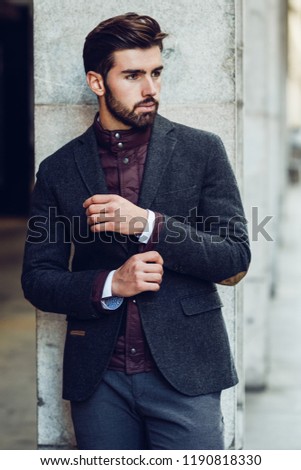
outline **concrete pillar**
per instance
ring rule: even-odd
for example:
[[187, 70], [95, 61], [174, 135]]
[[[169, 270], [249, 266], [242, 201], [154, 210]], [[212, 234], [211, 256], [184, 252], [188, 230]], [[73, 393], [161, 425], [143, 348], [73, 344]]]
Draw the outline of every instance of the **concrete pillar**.
[[[258, 389], [266, 387], [269, 362], [269, 325], [273, 294], [277, 288], [277, 266], [276, 262], [278, 238], [279, 214], [285, 179], [285, 107], [286, 39], [286, 4], [281, 0], [245, 0], [244, 31], [245, 54], [244, 83], [245, 114], [244, 119], [244, 143], [245, 205], [247, 217], [250, 224], [251, 245], [253, 258], [250, 271], [245, 283], [245, 354], [246, 384], [248, 388]], [[256, 226], [267, 216], [273, 217], [264, 227], [267, 233], [257, 233]]]
[[[165, 66], [161, 113], [171, 119], [196, 127], [212, 131], [220, 135], [225, 143], [230, 159], [241, 183], [242, 167], [241, 92], [241, 0], [217, 0], [213, 3], [200, 0], [186, 0], [157, 2], [146, 0], [118, 0], [99, 4], [97, 0], [83, 1], [34, 0], [35, 49], [35, 114], [36, 160], [37, 164], [58, 147], [81, 132], [91, 123], [96, 107], [96, 101], [86, 86], [81, 57], [85, 35], [101, 20], [128, 11], [149, 14], [159, 20], [163, 30], [170, 33], [170, 37], [166, 40], [164, 56]], [[38, 312], [38, 389], [39, 397], [38, 420], [38, 443], [40, 448], [73, 448], [74, 442], [68, 404], [61, 401], [61, 365], [65, 322], [63, 316]], [[221, 288], [225, 316], [234, 355], [238, 363], [241, 380], [240, 388], [226, 391], [223, 397], [223, 406], [226, 422], [226, 448], [238, 448], [242, 446], [241, 420], [237, 412], [237, 402], [243, 403], [243, 378], [241, 360], [241, 288]]]

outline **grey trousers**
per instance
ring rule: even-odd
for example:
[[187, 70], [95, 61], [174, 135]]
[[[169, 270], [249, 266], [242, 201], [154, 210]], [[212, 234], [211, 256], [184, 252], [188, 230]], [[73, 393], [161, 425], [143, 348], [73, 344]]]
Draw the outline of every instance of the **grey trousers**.
[[188, 449], [192, 450], [201, 449], [223, 449], [223, 420], [220, 403], [220, 392], [190, 397], [175, 390], [157, 371], [128, 375], [122, 372], [108, 370], [94, 394], [88, 400], [81, 402], [71, 402], [72, 417], [78, 449], [119, 450], [137, 450], [148, 449], [175, 450]]

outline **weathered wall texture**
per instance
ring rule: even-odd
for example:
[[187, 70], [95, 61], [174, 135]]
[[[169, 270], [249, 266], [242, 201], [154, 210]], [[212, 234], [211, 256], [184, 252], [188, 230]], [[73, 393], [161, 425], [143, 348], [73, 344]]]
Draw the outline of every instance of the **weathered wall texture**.
[[[244, 288], [245, 300], [245, 354], [246, 386], [257, 390], [266, 386], [269, 363], [269, 324], [273, 309], [272, 296], [277, 288], [277, 249], [279, 241], [279, 216], [281, 197], [283, 193], [285, 173], [284, 169], [286, 150], [285, 119], [286, 43], [286, 9], [284, 0], [245, 0], [244, 31], [244, 97], [245, 101], [244, 130], [244, 168], [245, 206], [252, 242], [252, 261], [250, 271], [246, 279]], [[262, 230], [258, 232], [259, 224], [263, 221]]]
[[[35, 110], [36, 164], [60, 146], [83, 131], [92, 121], [96, 108], [96, 100], [86, 86], [81, 57], [84, 40], [87, 33], [103, 19], [130, 11], [149, 14], [159, 20], [162, 29], [170, 33], [170, 37], [166, 40], [164, 53], [165, 65], [161, 113], [170, 119], [196, 127], [212, 131], [220, 135], [225, 143], [229, 156], [240, 182], [242, 173], [241, 92], [241, 0], [216, 0], [212, 1], [194, 0], [163, 1], [139, 0], [116, 0], [109, 2], [74, 0], [34, 0], [35, 56]], [[70, 422], [68, 404], [61, 401], [61, 362], [65, 324], [64, 316], [38, 313], [38, 343], [39, 447], [69, 448], [75, 444]], [[238, 448], [242, 445], [242, 426], [243, 376], [241, 372], [241, 386], [235, 390], [229, 390], [224, 393], [223, 405], [226, 422], [226, 447]], [[222, 288], [221, 292], [225, 306], [224, 310], [234, 355], [241, 370], [241, 321], [241, 288]], [[237, 401], [239, 401], [240, 418], [237, 413]]]

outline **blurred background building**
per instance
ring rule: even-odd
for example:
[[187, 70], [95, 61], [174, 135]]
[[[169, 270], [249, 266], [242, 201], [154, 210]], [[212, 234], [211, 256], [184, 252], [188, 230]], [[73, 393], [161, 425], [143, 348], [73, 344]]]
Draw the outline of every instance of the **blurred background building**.
[[[191, 34], [201, 39], [204, 52], [203, 65], [209, 72], [200, 75], [198, 102], [194, 102], [196, 77], [192, 65], [200, 72], [205, 71], [192, 61], [196, 54], [193, 43], [181, 49], [177, 38], [178, 20], [188, 3], [183, 0], [175, 4], [169, 0], [159, 2], [132, 2], [124, 0], [109, 5], [112, 15], [131, 10], [150, 13], [155, 17], [172, 18], [167, 27], [174, 32], [165, 57], [169, 70], [176, 71], [180, 59], [193, 76], [192, 82], [187, 72], [186, 81], [189, 85], [185, 96], [180, 96], [178, 80], [173, 85], [178, 93], [165, 95], [160, 112], [171, 119], [218, 132], [224, 141], [241, 186], [249, 227], [253, 257], [250, 271], [240, 287], [225, 293], [227, 319], [242, 381], [236, 393], [228, 396], [226, 407], [235, 441], [231, 446], [252, 449], [301, 449], [301, 343], [299, 339], [301, 328], [301, 242], [301, 198], [301, 0], [198, 0], [190, 3]], [[31, 0], [2, 0], [0, 7], [0, 253], [1, 269], [0, 302], [0, 449], [30, 449], [45, 445], [59, 445], [57, 435], [61, 436], [62, 446], [69, 440], [68, 432], [59, 434], [66, 423], [53, 421], [53, 407], [40, 407], [37, 421], [36, 410], [43, 400], [36, 394], [36, 326], [34, 309], [23, 299], [19, 281], [26, 224], [31, 190], [34, 179], [34, 128], [33, 25], [35, 29], [36, 162], [47, 155], [48, 149], [56, 149], [91, 121], [91, 100], [80, 87], [69, 89], [69, 97], [60, 85], [59, 75], [54, 82], [41, 83], [41, 70], [52, 77], [51, 64], [44, 61], [49, 55], [55, 57], [69, 53], [69, 42], [62, 40], [65, 25], [59, 1], [35, 0], [34, 9]], [[50, 360], [57, 351], [48, 340], [49, 326], [43, 314], [38, 316], [38, 388], [52, 401]], [[99, 21], [95, 9], [99, 2], [95, 0], [82, 10], [82, 18], [78, 15], [78, 23], [83, 20], [85, 33]], [[80, 57], [74, 55], [68, 62], [74, 69], [75, 82], [80, 84]], [[77, 106], [81, 106], [81, 119], [73, 121], [73, 130], [66, 124]], [[68, 64], [56, 63], [57, 71], [67, 74], [68, 70]], [[71, 10], [78, 2], [69, 0], [63, 8]], [[206, 37], [206, 22], [210, 24], [213, 35]], [[193, 21], [202, 11], [208, 15], [200, 16], [197, 26]], [[74, 26], [66, 25], [69, 32], [71, 42]], [[52, 439], [52, 433], [57, 427], [60, 432]], [[54, 413], [63, 411], [59, 403]], [[221, 50], [213, 49], [215, 40]], [[60, 129], [55, 128], [58, 118]], [[77, 35], [74, 42], [82, 40]]]
[[292, 182], [299, 182], [301, 167], [301, 128], [300, 123], [301, 119], [300, 114], [301, 92], [301, 13], [301, 0], [289, 0], [288, 17], [288, 63], [287, 86], [287, 114], [288, 140], [290, 149], [289, 158], [289, 177]]

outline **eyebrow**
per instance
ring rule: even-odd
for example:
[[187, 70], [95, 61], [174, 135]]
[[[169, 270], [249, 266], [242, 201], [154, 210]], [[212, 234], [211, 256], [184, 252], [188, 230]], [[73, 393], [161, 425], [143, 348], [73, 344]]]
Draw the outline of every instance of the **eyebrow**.
[[[133, 74], [137, 73], [146, 74], [147, 72], [145, 70], [141, 69], [128, 69], [124, 70], [120, 73], [127, 74]], [[164, 68], [163, 65], [158, 67], [157, 67], [152, 70], [152, 72], [159, 71], [160, 71]]]

